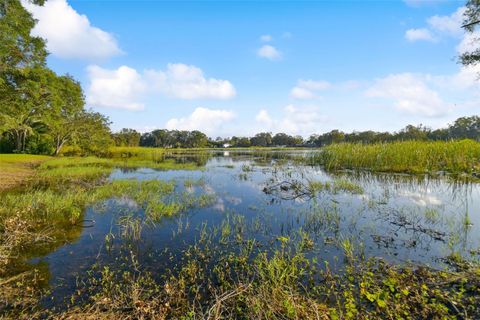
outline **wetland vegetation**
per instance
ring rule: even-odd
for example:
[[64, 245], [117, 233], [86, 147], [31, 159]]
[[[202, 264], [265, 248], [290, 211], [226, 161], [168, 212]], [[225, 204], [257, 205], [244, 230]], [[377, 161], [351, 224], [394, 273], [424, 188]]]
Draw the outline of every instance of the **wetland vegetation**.
[[323, 151], [184, 150], [138, 149], [111, 150], [111, 158], [85, 157], [37, 158], [25, 182], [0, 193], [0, 259], [1, 313], [5, 318], [180, 319], [217, 319], [240, 318], [277, 319], [322, 319], [389, 318], [474, 319], [480, 316], [480, 241], [479, 232], [480, 186], [474, 181], [434, 176], [338, 170], [311, 164]]
[[[306, 137], [278, 132], [261, 132], [251, 136], [210, 137], [199, 131], [157, 129], [143, 133], [127, 128], [112, 133], [108, 116], [87, 109], [82, 85], [70, 75], [59, 75], [48, 66], [46, 40], [33, 34], [37, 21], [24, 6], [45, 4], [44, 0], [0, 0], [0, 319], [442, 319], [480, 319], [480, 116], [461, 117], [443, 128], [408, 125], [396, 132], [356, 131], [350, 133], [334, 130]], [[204, 76], [202, 69], [184, 64], [168, 64], [168, 72], [147, 70], [152, 75], [157, 74], [170, 98], [227, 98], [236, 93], [229, 81]], [[111, 71], [92, 64], [87, 70], [103, 74], [96, 89], [108, 97], [98, 100], [111, 107], [140, 110], [144, 107], [129, 95], [154, 90], [141, 84], [124, 84], [123, 72], [134, 75], [137, 83], [143, 75], [126, 66]], [[411, 73], [388, 78], [408, 78], [398, 90], [409, 96], [398, 101], [397, 109], [426, 111], [431, 98], [435, 108], [450, 110], [449, 104]], [[309, 107], [306, 113], [291, 105], [284, 110], [299, 123], [272, 118], [263, 109], [256, 117], [265, 124], [297, 128], [314, 118], [322, 124], [324, 118]], [[171, 118], [167, 127], [195, 128], [193, 120], [216, 123], [216, 119], [234, 119], [233, 111], [199, 108], [189, 117]], [[292, 92], [302, 99], [319, 99], [313, 91], [333, 86], [325, 81], [299, 80]], [[466, 29], [473, 33], [480, 9], [480, 1], [469, 0], [465, 11]], [[83, 24], [103, 40], [114, 41], [110, 34], [90, 25], [86, 15], [78, 16]], [[476, 65], [480, 59], [477, 50], [459, 57], [464, 66]], [[411, 29], [417, 38], [437, 42], [428, 29]], [[471, 74], [464, 69], [455, 77], [455, 87], [474, 87], [458, 83]], [[55, 3], [74, 17], [78, 14], [65, 2]], [[447, 77], [428, 76], [429, 81], [449, 84]], [[264, 46], [278, 58], [282, 55], [271, 45]], [[445, 17], [428, 20], [432, 28]], [[429, 116], [442, 115], [443, 110], [430, 110]], [[273, 41], [273, 36], [263, 35], [261, 42]], [[73, 21], [69, 15], [59, 21]], [[256, 85], [256, 76], [247, 81]], [[426, 94], [418, 101], [411, 97]], [[413, 88], [406, 82], [419, 82]], [[292, 35], [286, 31], [284, 41]]]

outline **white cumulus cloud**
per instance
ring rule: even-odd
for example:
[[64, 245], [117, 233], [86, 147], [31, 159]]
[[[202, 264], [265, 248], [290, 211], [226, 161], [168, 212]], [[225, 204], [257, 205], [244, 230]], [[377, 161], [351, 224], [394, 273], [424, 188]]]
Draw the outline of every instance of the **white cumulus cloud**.
[[154, 88], [171, 97], [190, 100], [191, 99], [228, 99], [233, 97], [237, 94], [234, 87], [229, 81], [212, 78], [205, 78], [202, 70], [195, 66], [178, 63], [168, 64], [166, 71], [158, 70], [146, 70], [145, 75]]
[[456, 48], [457, 52], [460, 54], [469, 53], [474, 51], [479, 48], [480, 31], [475, 31], [474, 32], [465, 34], [461, 41]]
[[264, 125], [269, 128], [272, 126], [273, 122], [267, 110], [263, 109], [259, 111], [255, 118], [255, 121]]
[[262, 47], [258, 49], [257, 54], [260, 57], [265, 58], [271, 60], [277, 60], [281, 59], [282, 55], [280, 51], [275, 48], [274, 46], [268, 45], [263, 45]]
[[306, 136], [322, 129], [322, 125], [328, 122], [328, 118], [320, 113], [318, 106], [303, 106], [287, 105], [283, 110], [283, 116], [276, 118], [272, 118], [267, 110], [263, 109], [259, 111], [255, 118], [256, 122], [260, 126], [262, 131], [283, 132], [289, 134]]
[[173, 98], [189, 100], [196, 99], [228, 99], [234, 97], [236, 93], [234, 87], [229, 81], [210, 78], [205, 78], [201, 69], [194, 66], [179, 63], [177, 64], [168, 64], [167, 70], [147, 70], [141, 73], [134, 69], [127, 66], [122, 66], [116, 69], [105, 69], [95, 65], [87, 67], [87, 71], [90, 83], [87, 92], [87, 102], [93, 106], [115, 108], [131, 110], [142, 110], [145, 106], [138, 101], [143, 99], [145, 95], [162, 95]]
[[443, 37], [447, 36], [454, 37], [460, 37], [464, 34], [464, 30], [462, 29], [462, 25], [464, 17], [463, 16], [466, 9], [462, 6], [450, 15], [442, 16], [437, 15], [429, 17], [427, 20], [427, 26], [422, 28], [408, 29], [405, 34], [405, 38], [410, 41], [423, 41], [436, 42]]
[[407, 30], [405, 34], [405, 38], [409, 41], [413, 42], [416, 41], [424, 41], [435, 42], [438, 40], [432, 35], [431, 31], [425, 28], [420, 28], [422, 29], [411, 29]]
[[122, 53], [113, 35], [96, 27], [92, 26], [87, 16], [78, 13], [68, 4], [66, 0], [47, 0], [43, 6], [37, 6], [25, 0], [22, 3], [38, 22], [32, 31], [33, 35], [39, 36], [47, 40], [47, 49], [54, 55], [63, 58], [94, 59], [110, 57]]
[[94, 65], [88, 67], [87, 71], [90, 80], [90, 84], [87, 91], [87, 103], [94, 106], [132, 110], [140, 110], [144, 109], [144, 105], [138, 101], [142, 93], [145, 92], [146, 86], [140, 74], [136, 70], [123, 65], [117, 69], [112, 70], [104, 69], [98, 66]]
[[432, 29], [440, 33], [442, 33], [457, 36], [461, 35], [463, 33], [462, 26], [463, 21], [464, 17], [463, 16], [465, 12], [466, 8], [464, 7], [459, 7], [455, 12], [448, 16], [440, 16], [436, 15], [428, 18], [427, 22]]
[[377, 79], [372, 87], [365, 92], [367, 97], [385, 98], [393, 101], [395, 108], [405, 113], [430, 117], [435, 117], [442, 116], [450, 111], [451, 106], [443, 101], [439, 95], [438, 92], [429, 87], [423, 75], [407, 73], [401, 74], [393, 74], [381, 79]]
[[456, 73], [445, 75], [436, 75], [417, 73], [408, 73], [392, 74], [380, 79], [376, 79], [372, 85], [365, 91], [365, 96], [372, 98], [382, 98], [386, 106], [392, 106], [403, 113], [428, 117], [441, 117], [448, 114], [456, 108], [463, 108], [473, 106], [477, 106], [480, 102], [480, 82], [478, 76], [480, 70], [480, 66], [472, 66], [462, 67]]
[[235, 113], [229, 110], [221, 110], [198, 107], [189, 116], [181, 118], [171, 118], [166, 124], [166, 128], [169, 130], [198, 130], [208, 134], [212, 134], [220, 131], [230, 122], [236, 117]]
[[329, 82], [325, 81], [303, 80], [301, 79], [297, 81], [296, 86], [292, 88], [290, 92], [290, 96], [295, 99], [305, 99], [303, 100], [318, 98], [316, 94], [317, 91], [325, 90], [330, 88], [333, 86]]

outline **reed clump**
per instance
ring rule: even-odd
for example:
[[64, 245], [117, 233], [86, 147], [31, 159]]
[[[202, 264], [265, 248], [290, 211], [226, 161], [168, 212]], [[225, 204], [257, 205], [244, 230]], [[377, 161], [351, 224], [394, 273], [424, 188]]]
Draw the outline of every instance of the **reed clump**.
[[408, 141], [387, 143], [365, 144], [346, 143], [329, 145], [323, 148], [321, 152], [312, 155], [313, 163], [322, 165], [329, 170], [348, 169], [360, 169], [385, 172], [412, 173], [431, 173], [444, 172], [456, 174], [478, 174], [480, 170], [480, 143], [472, 140], [462, 140], [460, 141]]

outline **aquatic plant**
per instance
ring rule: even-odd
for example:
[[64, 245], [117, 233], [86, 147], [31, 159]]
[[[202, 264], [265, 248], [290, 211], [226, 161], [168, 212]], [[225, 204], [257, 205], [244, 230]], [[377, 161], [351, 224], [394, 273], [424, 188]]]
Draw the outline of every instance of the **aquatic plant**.
[[[86, 303], [78, 303], [61, 315], [66, 319], [89, 315], [100, 318], [115, 317], [121, 319], [135, 318], [232, 319], [381, 319], [398, 316], [414, 319], [454, 319], [458, 317], [475, 318], [480, 315], [480, 272], [477, 264], [459, 263], [459, 269], [452, 271], [440, 271], [422, 267], [395, 267], [380, 259], [358, 260], [351, 254], [351, 263], [339, 272], [333, 273], [327, 263], [322, 267], [321, 263], [312, 262], [301, 253], [286, 247], [269, 253], [255, 250], [254, 242], [248, 241], [237, 244], [242, 247], [225, 251], [210, 238], [202, 244], [197, 243], [185, 251], [181, 264], [174, 267], [163, 280], [155, 280], [149, 271], [144, 270], [133, 255], [125, 257], [131, 267], [127, 271], [104, 266], [98, 276], [91, 277], [78, 292], [87, 294], [89, 298]], [[351, 248], [346, 240], [344, 248]]]

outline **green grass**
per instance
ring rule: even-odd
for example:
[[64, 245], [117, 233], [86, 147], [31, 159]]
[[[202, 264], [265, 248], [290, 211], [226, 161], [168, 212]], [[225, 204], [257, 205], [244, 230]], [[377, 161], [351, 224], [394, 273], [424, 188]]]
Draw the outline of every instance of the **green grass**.
[[470, 140], [461, 140], [463, 141], [435, 142], [412, 141], [372, 144], [368, 145], [345, 143], [332, 145], [324, 147], [323, 151], [312, 156], [313, 163], [323, 165], [327, 170], [350, 169], [362, 169], [385, 172], [412, 173], [434, 173], [441, 171], [452, 173], [464, 173], [471, 174], [480, 172], [480, 143]]
[[88, 156], [90, 157], [65, 157], [53, 158], [41, 164], [39, 168], [42, 169], [67, 168], [76, 167], [84, 167], [123, 168], [140, 168], [144, 167], [162, 170], [196, 170], [201, 169], [202, 166], [195, 162], [190, 161], [180, 162], [175, 161], [175, 159], [161, 158], [155, 158], [147, 156], [143, 157], [123, 157], [103, 158]]

